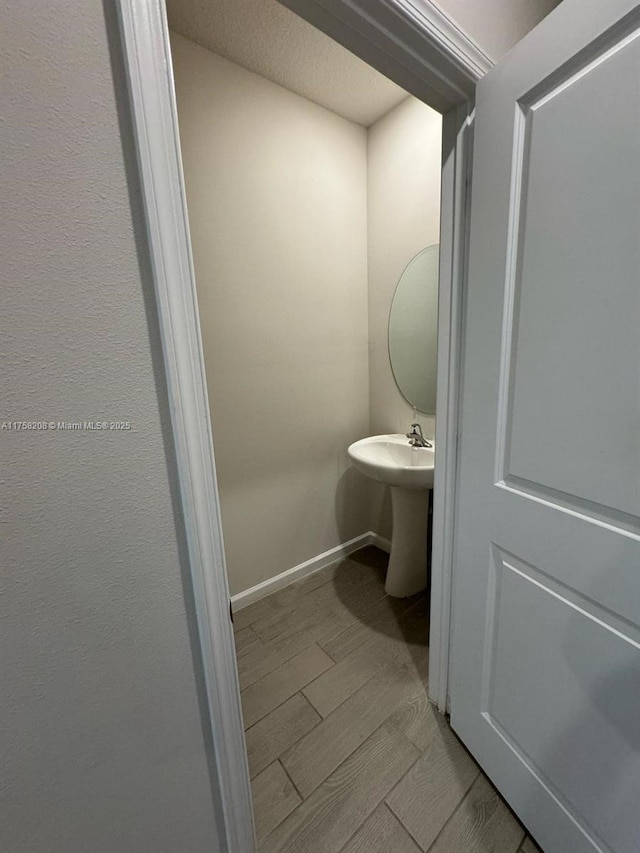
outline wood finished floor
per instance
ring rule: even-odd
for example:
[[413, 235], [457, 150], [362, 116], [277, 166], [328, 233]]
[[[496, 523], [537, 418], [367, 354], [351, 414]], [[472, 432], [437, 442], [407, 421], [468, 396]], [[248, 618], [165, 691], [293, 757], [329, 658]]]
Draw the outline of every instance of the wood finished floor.
[[368, 546], [340, 563], [277, 592], [235, 614], [235, 633], [259, 853], [528, 853], [540, 853], [441, 715], [428, 703], [426, 691], [428, 658], [428, 602], [425, 594], [401, 601], [384, 596], [384, 582], [387, 554]]

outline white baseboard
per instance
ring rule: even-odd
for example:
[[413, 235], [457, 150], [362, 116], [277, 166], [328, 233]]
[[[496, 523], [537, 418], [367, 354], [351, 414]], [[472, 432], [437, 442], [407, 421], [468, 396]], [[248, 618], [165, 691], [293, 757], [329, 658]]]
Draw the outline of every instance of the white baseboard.
[[369, 533], [371, 540], [369, 544], [371, 544], [386, 552], [386, 553], [390, 553], [391, 549], [391, 544], [390, 540], [386, 539], [371, 531]]
[[231, 597], [231, 602], [234, 613], [282, 588], [313, 574], [344, 558], [364, 546], [373, 545], [387, 552], [390, 552], [390, 542], [372, 531], [363, 534], [337, 546], [308, 560]]

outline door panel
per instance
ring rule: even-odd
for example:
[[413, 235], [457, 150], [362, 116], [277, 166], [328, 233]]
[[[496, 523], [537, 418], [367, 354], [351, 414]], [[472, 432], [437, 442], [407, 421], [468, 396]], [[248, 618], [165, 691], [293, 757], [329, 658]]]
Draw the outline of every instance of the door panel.
[[[629, 637], [621, 620], [611, 626], [609, 614], [591, 601], [510, 554], [495, 548], [490, 647], [485, 661], [483, 714], [521, 761], [525, 762], [572, 816], [608, 839], [612, 850], [624, 849], [624, 819], [635, 815], [640, 798], [640, 776], [629, 756], [640, 749], [638, 713], [640, 706], [640, 661], [637, 630]], [[614, 800], [608, 783], [603, 789], [603, 780], [616, 779], [618, 792]], [[523, 665], [523, 650], [535, 661], [535, 665]], [[627, 699], [619, 704], [615, 698], [623, 690]]]
[[638, 853], [640, 846], [640, 472], [640, 7], [627, 0], [566, 0], [478, 85], [473, 182], [451, 668], [451, 708], [453, 725], [547, 853], [594, 851]]
[[[514, 156], [517, 172], [511, 183], [518, 186], [510, 206], [511, 251], [515, 253], [513, 280], [506, 284], [513, 289], [513, 338], [508, 369], [513, 375], [513, 392], [507, 406], [505, 475], [529, 480], [536, 491], [546, 493], [549, 488], [566, 493], [570, 499], [592, 503], [594, 512], [613, 510], [637, 517], [640, 497], [636, 463], [640, 463], [640, 418], [640, 371], [631, 379], [629, 365], [640, 365], [640, 336], [637, 329], [640, 301], [638, 282], [640, 203], [638, 184], [621, 164], [640, 164], [639, 114], [629, 107], [640, 99], [640, 39], [635, 38], [586, 56], [587, 66], [574, 71], [571, 66], [535, 93], [519, 98], [516, 117], [518, 138]], [[600, 128], [616, 129], [603, 135]]]

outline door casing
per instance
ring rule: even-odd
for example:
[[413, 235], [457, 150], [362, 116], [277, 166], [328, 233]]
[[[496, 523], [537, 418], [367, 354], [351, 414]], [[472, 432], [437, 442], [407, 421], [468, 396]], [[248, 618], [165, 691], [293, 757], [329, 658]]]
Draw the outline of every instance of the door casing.
[[[165, 0], [118, 0], [121, 36], [161, 335], [183, 514], [185, 523], [209, 719], [218, 785], [212, 794], [222, 817], [227, 850], [251, 853], [256, 849], [248, 771], [229, 600], [211, 428], [180, 147]], [[458, 420], [463, 332], [469, 174], [472, 139], [472, 109], [475, 84], [494, 64], [431, 0], [281, 0], [287, 6], [443, 115], [443, 158], [441, 215], [436, 446], [442, 448], [435, 474], [430, 645], [430, 697], [443, 712], [447, 709], [453, 555], [453, 539], [458, 451]]]

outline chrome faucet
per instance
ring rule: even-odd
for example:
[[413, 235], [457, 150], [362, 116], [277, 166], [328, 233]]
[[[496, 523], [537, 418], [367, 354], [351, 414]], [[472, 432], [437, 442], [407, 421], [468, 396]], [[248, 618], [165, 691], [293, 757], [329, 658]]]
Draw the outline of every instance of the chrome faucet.
[[424, 437], [421, 425], [418, 423], [412, 423], [410, 430], [406, 435], [409, 440], [410, 445], [413, 447], [432, 448], [433, 444], [428, 441]]

